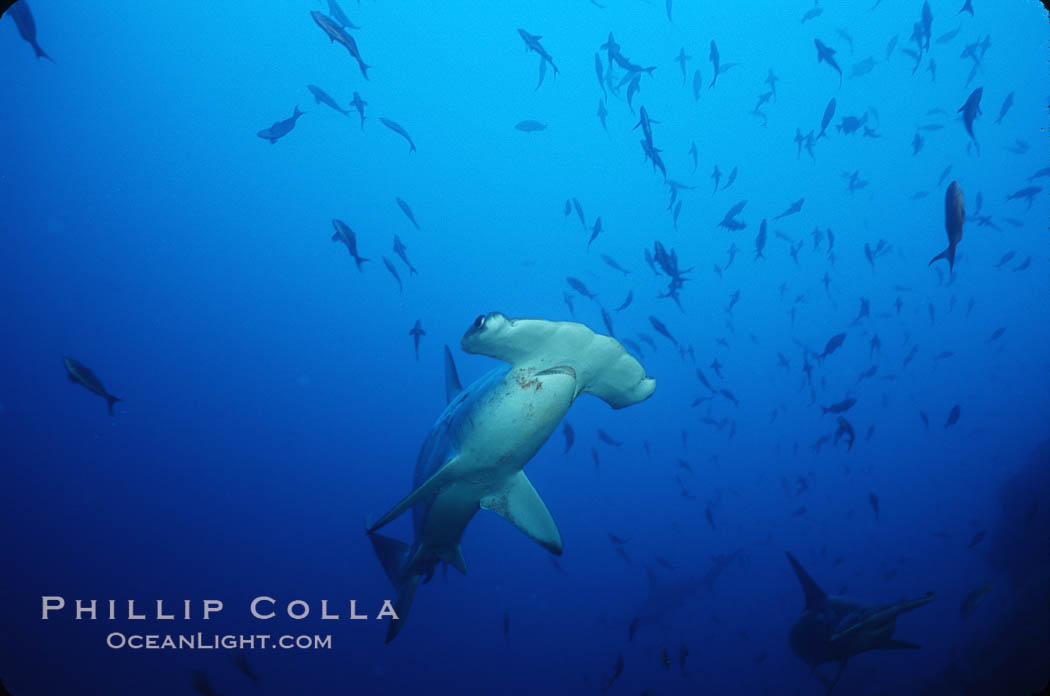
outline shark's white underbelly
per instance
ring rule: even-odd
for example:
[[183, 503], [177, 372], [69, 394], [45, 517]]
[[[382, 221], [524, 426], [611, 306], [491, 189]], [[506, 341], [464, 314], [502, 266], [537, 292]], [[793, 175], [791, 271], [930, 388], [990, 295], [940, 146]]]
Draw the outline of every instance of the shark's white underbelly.
[[[538, 369], [523, 365], [509, 370], [502, 380], [491, 379], [488, 385], [464, 400], [446, 422], [447, 436], [459, 445], [453, 464], [457, 473], [455, 482], [425, 502], [417, 532], [417, 541], [424, 547], [442, 548], [458, 545], [464, 529], [479, 508], [478, 501], [501, 492], [513, 475], [522, 470], [557, 427], [576, 395], [576, 379], [569, 374], [556, 373], [537, 376]], [[425, 469], [433, 471], [441, 467], [447, 454], [446, 447], [435, 447], [432, 456], [443, 458], [441, 462], [429, 462]]]

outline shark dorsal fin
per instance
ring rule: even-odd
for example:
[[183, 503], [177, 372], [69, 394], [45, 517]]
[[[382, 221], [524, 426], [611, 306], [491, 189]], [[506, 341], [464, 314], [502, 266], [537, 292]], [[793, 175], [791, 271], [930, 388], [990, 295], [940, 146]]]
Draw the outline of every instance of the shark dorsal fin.
[[787, 556], [802, 587], [805, 598], [805, 609], [810, 609], [825, 602], [827, 597], [826, 593], [822, 590], [793, 556], [788, 551]]
[[446, 403], [449, 403], [463, 390], [450, 349], [446, 344], [444, 354], [445, 387], [446, 395]]

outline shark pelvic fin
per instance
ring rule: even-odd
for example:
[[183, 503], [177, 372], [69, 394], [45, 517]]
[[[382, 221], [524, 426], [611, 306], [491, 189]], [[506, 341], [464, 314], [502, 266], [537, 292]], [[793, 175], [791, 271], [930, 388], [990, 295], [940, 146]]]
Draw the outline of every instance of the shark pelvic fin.
[[426, 481], [403, 499], [367, 530], [370, 534], [381, 528], [420, 501], [436, 495], [452, 478], [450, 470], [456, 459], [451, 459]]
[[550, 552], [558, 555], [562, 554], [562, 541], [556, 525], [549, 511], [522, 470], [512, 477], [508, 486], [505, 490], [495, 495], [486, 497], [481, 500], [481, 507], [499, 514]]
[[467, 571], [465, 562], [460, 545], [457, 544], [455, 547], [450, 547], [438, 553], [440, 560], [445, 563], [452, 566], [462, 574], [466, 575]]
[[445, 379], [446, 403], [450, 403], [463, 389], [451, 352], [446, 344], [444, 352], [444, 363]]
[[788, 551], [787, 556], [802, 587], [805, 598], [805, 608], [810, 609], [826, 601], [827, 595], [815, 582], [793, 556]]

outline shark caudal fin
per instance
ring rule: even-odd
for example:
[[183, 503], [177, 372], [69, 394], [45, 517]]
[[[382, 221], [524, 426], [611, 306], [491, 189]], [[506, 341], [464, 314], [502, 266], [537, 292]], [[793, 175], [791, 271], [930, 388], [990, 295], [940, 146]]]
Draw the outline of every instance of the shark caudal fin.
[[802, 587], [805, 598], [805, 609], [810, 609], [825, 602], [827, 598], [826, 593], [821, 589], [793, 556], [790, 552], [786, 552], [787, 557]]
[[949, 262], [949, 266], [950, 272], [952, 272], [954, 263], [955, 253], [955, 247], [950, 245], [947, 249], [936, 256], [930, 261], [928, 265], [931, 265], [938, 260], [945, 259]]
[[445, 377], [446, 403], [450, 403], [463, 389], [451, 352], [447, 344], [444, 348], [444, 367]]
[[114, 404], [121, 401], [121, 398], [108, 394], [103, 395], [107, 402], [108, 411], [110, 416], [114, 416]]
[[562, 542], [559, 531], [549, 511], [523, 471], [519, 472], [510, 478], [508, 485], [504, 490], [494, 495], [483, 497], [480, 502], [481, 507], [499, 514], [536, 542], [552, 553], [558, 555], [562, 554]]
[[388, 578], [397, 591], [394, 608], [397, 618], [391, 618], [385, 642], [390, 643], [400, 631], [411, 606], [420, 577], [416, 572], [405, 577], [404, 569], [411, 551], [411, 546], [396, 539], [377, 534], [369, 533], [373, 548]]
[[587, 392], [599, 397], [614, 408], [619, 409], [645, 400], [655, 391], [656, 381], [647, 375], [642, 365], [613, 338], [595, 333], [585, 325], [573, 322], [560, 322], [538, 319], [509, 319], [497, 311], [477, 318], [460, 342], [466, 352], [486, 355], [508, 362], [516, 367], [532, 366], [539, 370], [566, 366], [576, 372], [576, 393]]

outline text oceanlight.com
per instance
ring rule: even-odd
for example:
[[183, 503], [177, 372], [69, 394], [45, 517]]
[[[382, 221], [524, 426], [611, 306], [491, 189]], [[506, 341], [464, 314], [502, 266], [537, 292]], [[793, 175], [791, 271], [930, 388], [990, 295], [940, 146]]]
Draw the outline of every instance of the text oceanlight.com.
[[230, 650], [281, 649], [289, 650], [332, 649], [332, 635], [286, 635], [274, 636], [267, 634], [246, 635], [230, 634], [170, 634], [126, 634], [112, 631], [106, 638], [106, 645], [112, 649], [153, 650], [208, 650], [219, 649]]

